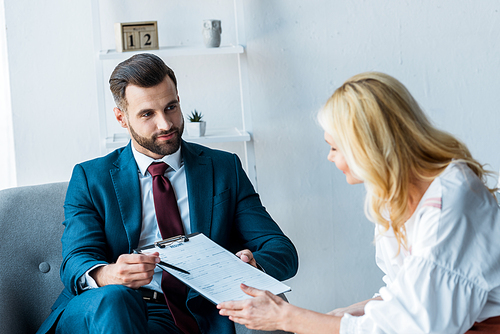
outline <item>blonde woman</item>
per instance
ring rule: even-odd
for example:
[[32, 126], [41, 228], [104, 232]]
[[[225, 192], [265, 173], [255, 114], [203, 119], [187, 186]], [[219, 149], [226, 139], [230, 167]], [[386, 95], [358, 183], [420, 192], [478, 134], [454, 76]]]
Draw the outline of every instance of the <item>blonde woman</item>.
[[434, 127], [408, 91], [399, 81], [383, 73], [370, 72], [354, 76], [337, 89], [317, 117], [325, 132], [325, 139], [331, 148], [327, 158], [346, 174], [346, 181], [351, 184], [364, 183], [367, 190], [366, 215], [375, 222], [377, 263], [384, 272], [386, 285], [375, 298], [324, 314], [302, 309], [287, 303], [267, 292], [244, 286], [243, 290], [254, 298], [248, 300], [228, 302], [218, 305], [221, 314], [250, 328], [269, 330], [279, 329], [297, 333], [463, 333], [500, 333], [500, 210], [491, 189], [486, 186], [484, 180], [487, 173], [471, 155], [467, 147], [453, 136]]

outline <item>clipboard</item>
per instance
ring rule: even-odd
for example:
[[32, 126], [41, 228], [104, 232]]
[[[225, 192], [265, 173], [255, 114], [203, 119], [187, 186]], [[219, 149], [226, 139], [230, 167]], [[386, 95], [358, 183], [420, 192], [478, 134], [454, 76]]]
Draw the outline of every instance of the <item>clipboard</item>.
[[[214, 304], [218, 304], [225, 301], [248, 299], [252, 297], [244, 293], [240, 288], [241, 283], [263, 290], [268, 290], [274, 294], [279, 294], [291, 291], [291, 288], [264, 272], [242, 261], [236, 256], [201, 233], [195, 233], [186, 236], [182, 235], [167, 239], [161, 240], [135, 250], [133, 252], [146, 254], [158, 252], [161, 260], [165, 263], [177, 268], [177, 269], [158, 264], [161, 269], [166, 271], [199, 293]], [[177, 270], [181, 268], [184, 272]]]

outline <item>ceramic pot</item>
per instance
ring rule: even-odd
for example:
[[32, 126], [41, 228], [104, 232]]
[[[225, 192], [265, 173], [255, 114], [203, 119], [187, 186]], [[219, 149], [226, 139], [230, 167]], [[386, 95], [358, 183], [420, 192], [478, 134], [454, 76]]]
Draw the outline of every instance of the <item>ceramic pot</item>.
[[188, 136], [195, 137], [200, 137], [205, 135], [206, 127], [206, 123], [205, 121], [202, 121], [198, 122], [189, 122], [185, 123]]

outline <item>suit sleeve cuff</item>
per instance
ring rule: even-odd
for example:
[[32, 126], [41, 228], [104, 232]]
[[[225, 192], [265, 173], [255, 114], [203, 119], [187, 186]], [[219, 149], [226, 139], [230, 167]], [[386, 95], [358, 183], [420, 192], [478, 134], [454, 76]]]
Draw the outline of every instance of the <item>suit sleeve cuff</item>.
[[78, 281], [78, 285], [77, 287], [80, 292], [82, 292], [91, 289], [97, 288], [99, 287], [94, 279], [90, 276], [90, 272], [95, 269], [102, 266], [105, 266], [105, 264], [97, 264], [85, 272], [85, 274], [80, 277]]

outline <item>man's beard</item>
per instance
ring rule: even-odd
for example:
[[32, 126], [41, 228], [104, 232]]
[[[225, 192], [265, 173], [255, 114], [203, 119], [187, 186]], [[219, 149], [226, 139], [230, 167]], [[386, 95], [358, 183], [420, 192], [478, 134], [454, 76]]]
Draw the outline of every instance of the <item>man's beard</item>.
[[[144, 148], [155, 154], [163, 156], [169, 155], [175, 153], [179, 149], [181, 142], [181, 137], [183, 132], [184, 126], [184, 122], [182, 122], [180, 128], [176, 127], [172, 127], [169, 131], [163, 131], [159, 133], [153, 134], [150, 138], [141, 136], [135, 132], [133, 128], [129, 124], [129, 128], [131, 135], [138, 144]], [[177, 131], [177, 136], [167, 141], [157, 142], [158, 136], [167, 135], [172, 133]]]

